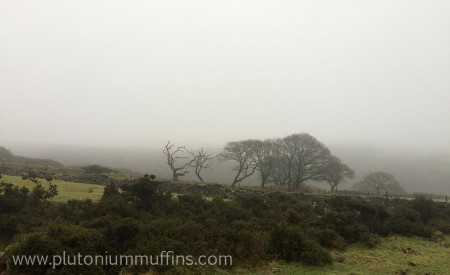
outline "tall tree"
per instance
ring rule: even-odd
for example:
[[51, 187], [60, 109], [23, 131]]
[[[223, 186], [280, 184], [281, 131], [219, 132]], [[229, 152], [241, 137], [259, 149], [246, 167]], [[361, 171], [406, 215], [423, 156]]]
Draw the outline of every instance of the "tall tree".
[[287, 184], [289, 190], [297, 189], [309, 180], [318, 181], [323, 181], [325, 178], [326, 165], [330, 155], [329, 149], [315, 138], [307, 133], [300, 133], [291, 135], [279, 140], [279, 153], [278, 162], [275, 170], [276, 174], [274, 178], [281, 185]]
[[198, 179], [202, 182], [204, 181], [201, 175], [202, 170], [210, 168], [212, 164], [211, 161], [214, 157], [212, 153], [208, 153], [204, 148], [202, 148], [196, 151], [191, 151], [187, 150], [191, 155], [193, 159], [192, 163], [189, 164], [190, 167], [194, 168], [195, 175], [196, 175]]
[[5, 148], [0, 146], [0, 161], [10, 161], [12, 160], [14, 156], [13, 155], [9, 150]]
[[394, 175], [381, 171], [377, 171], [379, 172], [374, 172], [367, 175], [365, 177], [361, 183], [361, 184], [366, 185], [372, 188], [376, 191], [378, 197], [380, 195], [380, 191], [389, 191], [399, 193], [403, 193], [404, 191], [401, 187], [399, 183], [395, 178]]
[[325, 180], [330, 184], [331, 190], [332, 193], [336, 191], [337, 187], [341, 182], [345, 181], [346, 178], [354, 178], [354, 171], [351, 169], [338, 158], [334, 156], [330, 156], [326, 166], [325, 176]]
[[247, 140], [250, 147], [252, 162], [254, 163], [255, 169], [259, 172], [261, 179], [261, 188], [264, 188], [266, 184], [269, 180], [274, 170], [275, 166], [276, 158], [278, 154], [276, 143], [274, 140], [266, 140], [262, 141], [258, 140]]
[[172, 177], [173, 181], [178, 181], [179, 177], [188, 174], [186, 168], [194, 162], [194, 160], [187, 157], [183, 155], [186, 151], [186, 147], [184, 146], [174, 148], [174, 146], [169, 140], [168, 142], [163, 150], [163, 154], [167, 157], [167, 163], [172, 173]]
[[294, 161], [293, 155], [287, 150], [286, 151], [285, 145], [282, 139], [278, 139], [274, 141], [275, 149], [277, 153], [274, 157], [275, 159], [271, 177], [274, 183], [279, 186], [286, 186], [287, 184], [289, 191], [291, 188], [291, 173]]
[[232, 169], [237, 172], [232, 183], [232, 187], [235, 187], [236, 184], [241, 182], [245, 179], [251, 176], [255, 173], [256, 169], [255, 163], [253, 157], [251, 146], [252, 140], [246, 140], [244, 141], [230, 142], [226, 144], [222, 152], [217, 155], [220, 161], [233, 161], [238, 164]]

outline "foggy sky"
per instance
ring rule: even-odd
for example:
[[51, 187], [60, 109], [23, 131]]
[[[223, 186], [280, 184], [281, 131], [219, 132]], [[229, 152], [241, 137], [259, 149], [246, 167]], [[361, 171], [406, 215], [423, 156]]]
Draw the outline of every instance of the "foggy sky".
[[450, 1], [322, 1], [318, 0], [304, 1], [112, 1], [40, 1], [0, 0], [0, 144], [37, 142], [43, 143], [120, 146], [162, 146], [169, 139], [177, 143], [211, 146], [238, 139], [281, 137], [298, 132], [307, 132], [325, 143], [367, 144], [423, 150], [450, 150]]

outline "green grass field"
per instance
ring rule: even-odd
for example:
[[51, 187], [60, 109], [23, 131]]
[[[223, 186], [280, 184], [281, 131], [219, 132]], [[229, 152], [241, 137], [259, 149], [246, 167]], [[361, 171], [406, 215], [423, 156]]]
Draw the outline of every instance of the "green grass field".
[[[57, 185], [58, 191], [58, 195], [51, 199], [56, 202], [66, 202], [71, 199], [77, 199], [79, 200], [90, 199], [94, 201], [98, 201], [103, 195], [104, 186], [99, 185], [82, 183], [61, 181], [62, 180], [53, 180], [52, 183]], [[28, 180], [24, 180], [19, 176], [13, 176], [3, 175], [3, 181], [12, 183], [20, 187], [25, 186], [31, 190], [35, 185], [34, 183]], [[44, 187], [48, 186], [47, 181], [43, 179], [39, 179]], [[89, 193], [90, 188], [92, 188], [93, 193]]]
[[[358, 244], [353, 245], [349, 247], [343, 252], [333, 252], [333, 258], [342, 258], [343, 262], [334, 261], [332, 265], [324, 267], [310, 267], [299, 264], [285, 264], [273, 262], [261, 270], [253, 272], [242, 272], [249, 274], [282, 274], [286, 275], [303, 274], [323, 275], [328, 274], [352, 274], [356, 275], [369, 274], [398, 274], [402, 270], [409, 270], [407, 274], [424, 274], [428, 272], [431, 274], [450, 274], [450, 248], [446, 248], [442, 244], [421, 238], [416, 237], [412, 238], [397, 236], [393, 237], [383, 238], [381, 244], [375, 248], [369, 249]], [[406, 254], [403, 252], [402, 248], [406, 249], [410, 248], [416, 253]], [[450, 240], [447, 236], [447, 241]]]
[[[57, 175], [69, 174], [74, 175], [80, 175], [84, 173], [84, 170], [80, 167], [67, 167], [47, 166], [43, 165], [31, 164], [25, 165], [25, 163], [19, 163], [7, 162], [4, 167], [20, 170], [20, 169], [31, 170], [43, 170], [46, 168], [51, 169], [49, 170]], [[114, 171], [116, 172], [111, 172], [106, 175], [114, 179], [118, 179], [129, 178], [131, 173], [135, 177], [141, 174], [132, 171], [125, 173], [118, 171]]]

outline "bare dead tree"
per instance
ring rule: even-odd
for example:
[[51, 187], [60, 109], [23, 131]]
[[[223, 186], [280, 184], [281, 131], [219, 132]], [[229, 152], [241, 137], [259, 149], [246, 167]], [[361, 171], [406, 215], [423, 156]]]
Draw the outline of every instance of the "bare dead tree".
[[246, 141], [228, 142], [223, 151], [217, 155], [220, 161], [233, 161], [238, 163], [233, 169], [236, 173], [232, 183], [232, 187], [234, 188], [236, 184], [241, 182], [245, 179], [253, 175], [256, 171], [256, 167], [254, 161], [252, 157], [252, 153], [250, 145], [251, 141]]
[[193, 159], [193, 162], [187, 166], [194, 168], [195, 175], [196, 175], [198, 179], [202, 182], [204, 181], [201, 175], [202, 170], [210, 168], [212, 165], [211, 160], [215, 158], [214, 157], [212, 153], [209, 153], [203, 148], [200, 149], [195, 151], [191, 151], [187, 150], [191, 155]]
[[173, 181], [178, 181], [179, 177], [186, 175], [189, 172], [185, 169], [188, 167], [195, 161], [185, 156], [179, 156], [187, 151], [185, 146], [178, 147], [174, 148], [174, 146], [169, 140], [168, 142], [163, 150], [163, 152], [167, 159], [167, 163], [171, 170], [172, 174]]

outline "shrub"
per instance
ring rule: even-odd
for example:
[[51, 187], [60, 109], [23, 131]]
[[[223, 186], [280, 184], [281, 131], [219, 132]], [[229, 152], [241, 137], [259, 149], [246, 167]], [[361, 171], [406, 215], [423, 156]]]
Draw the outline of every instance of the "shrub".
[[329, 211], [326, 215], [322, 216], [320, 220], [320, 224], [325, 228], [331, 229], [336, 232], [341, 236], [349, 243], [353, 243], [359, 241], [359, 234], [364, 227], [359, 221], [358, 215], [355, 211], [344, 210], [340, 211]]
[[329, 229], [321, 229], [314, 227], [309, 229], [307, 233], [309, 237], [315, 240], [322, 246], [328, 248], [335, 248], [340, 250], [344, 249], [346, 245], [344, 240], [338, 233], [333, 230]]
[[273, 231], [271, 236], [270, 247], [276, 256], [284, 260], [289, 261], [294, 261], [299, 260], [302, 248], [305, 242], [305, 236], [303, 230], [296, 226], [278, 225]]
[[367, 247], [372, 248], [376, 246], [380, 243], [380, 239], [378, 235], [369, 232], [369, 231], [365, 231], [361, 233], [359, 237], [361, 243], [362, 243], [367, 246]]
[[315, 242], [311, 241], [305, 241], [303, 249], [300, 255], [300, 261], [305, 264], [315, 266], [322, 266], [327, 265], [332, 263], [332, 258], [329, 252], [324, 249], [319, 245]]
[[398, 206], [394, 211], [391, 217], [386, 220], [385, 227], [386, 232], [409, 236], [415, 235], [423, 237], [431, 237], [433, 231], [428, 227], [424, 225], [420, 217], [420, 214], [415, 210], [406, 206]]
[[[12, 255], [62, 255], [65, 251], [73, 260], [73, 256], [79, 253], [82, 255], [97, 255], [100, 251], [104, 253], [105, 248], [102, 236], [97, 231], [84, 228], [80, 226], [68, 224], [56, 224], [51, 224], [32, 233], [19, 236], [16, 240], [11, 249], [7, 252], [10, 260]], [[48, 273], [67, 274], [81, 273], [86, 274], [97, 274], [102, 273], [102, 266], [75, 265], [57, 266], [53, 271], [52, 266], [36, 265], [11, 265], [13, 273], [24, 274], [44, 274]]]
[[432, 199], [428, 199], [428, 198], [422, 195], [418, 195], [411, 203], [412, 203], [412, 208], [418, 212], [422, 221], [426, 223], [435, 217], [438, 211], [438, 210], [435, 203], [434, 203]]
[[250, 210], [254, 216], [258, 217], [262, 217], [267, 211], [268, 208], [264, 201], [265, 200], [261, 197], [253, 195], [240, 195], [236, 197], [236, 201], [240, 204], [242, 208]]

